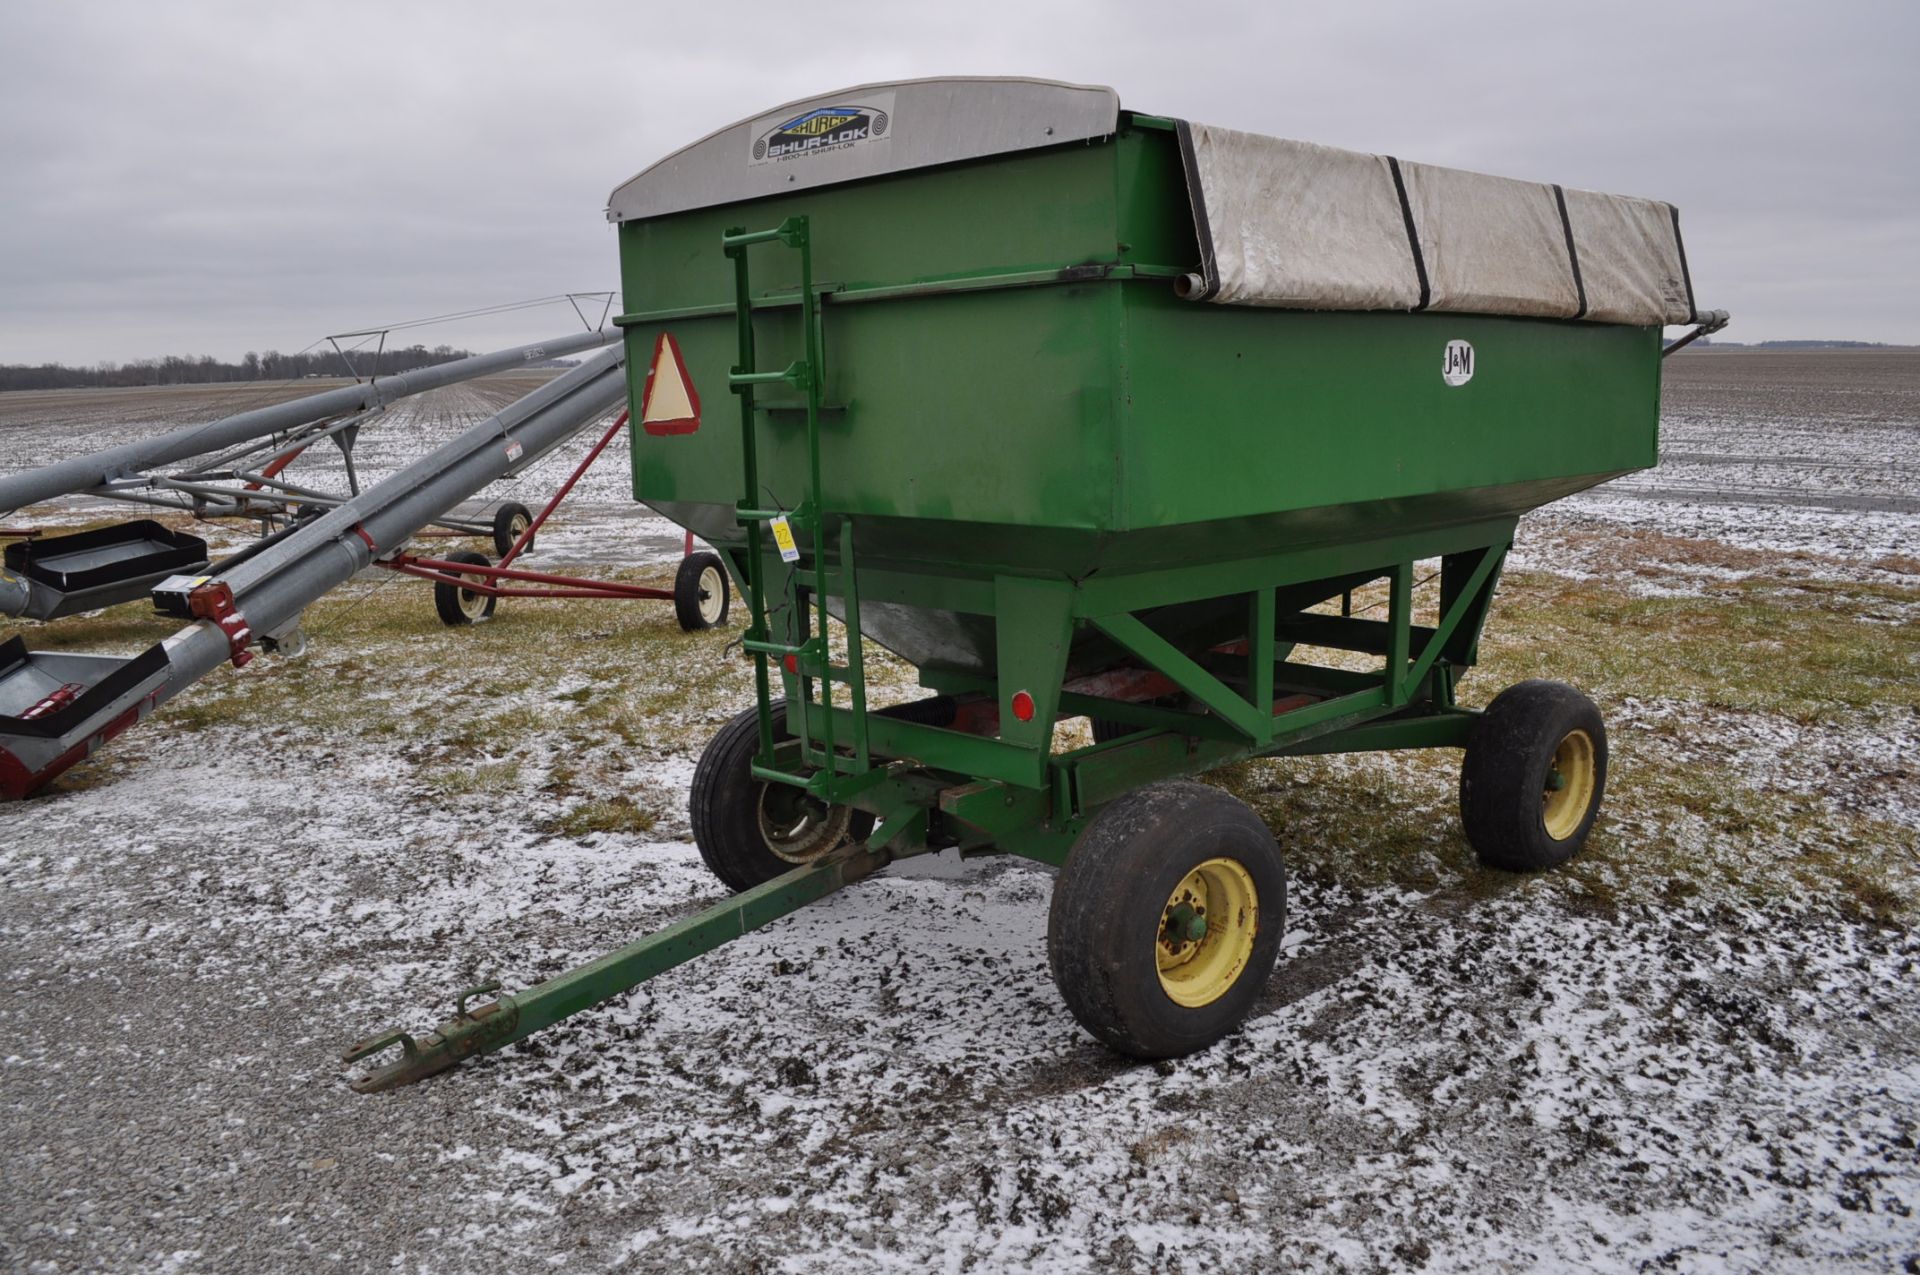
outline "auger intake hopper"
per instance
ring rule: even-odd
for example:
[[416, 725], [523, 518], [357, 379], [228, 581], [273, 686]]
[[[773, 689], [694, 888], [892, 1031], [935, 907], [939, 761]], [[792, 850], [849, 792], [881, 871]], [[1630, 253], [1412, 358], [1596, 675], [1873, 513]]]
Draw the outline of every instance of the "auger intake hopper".
[[169, 680], [169, 658], [161, 644], [132, 657], [29, 650], [18, 636], [0, 642], [0, 798], [19, 799], [82, 759], [149, 713]]
[[[206, 542], [198, 537], [170, 529], [155, 521], [146, 519], [65, 535], [22, 540], [7, 546], [4, 556], [5, 567], [19, 582], [20, 614], [35, 620], [51, 619], [140, 599], [167, 576], [204, 567], [209, 560]], [[0, 613], [13, 610], [0, 599]]]

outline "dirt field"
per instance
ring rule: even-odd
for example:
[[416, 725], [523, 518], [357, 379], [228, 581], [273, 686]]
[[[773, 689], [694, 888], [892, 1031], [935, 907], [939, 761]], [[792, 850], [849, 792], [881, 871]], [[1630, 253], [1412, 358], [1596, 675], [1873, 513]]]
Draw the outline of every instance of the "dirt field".
[[[0, 1270], [29, 1272], [587, 1271], [1891, 1271], [1920, 1264], [1920, 520], [1920, 352], [1692, 353], [1670, 361], [1663, 464], [1527, 519], [1466, 698], [1480, 703], [1514, 679], [1550, 675], [1586, 688], [1606, 712], [1614, 761], [1606, 810], [1586, 853], [1562, 871], [1527, 879], [1477, 869], [1457, 829], [1453, 755], [1364, 756], [1242, 764], [1213, 776], [1268, 819], [1294, 873], [1282, 964], [1247, 1029], [1196, 1057], [1154, 1067], [1119, 1062], [1077, 1031], [1045, 972], [1047, 872], [1017, 863], [914, 860], [514, 1048], [412, 1089], [364, 1098], [346, 1088], [337, 1051], [379, 1026], [430, 1027], [482, 976], [520, 987], [626, 942], [717, 897], [689, 841], [684, 792], [700, 747], [751, 694], [729, 632], [685, 637], [657, 605], [512, 606], [477, 630], [442, 630], [423, 589], [362, 580], [314, 609], [310, 654], [213, 677], [42, 796], [0, 814]], [[542, 544], [543, 561], [624, 560], [632, 578], [661, 578], [663, 527], [623, 503], [624, 459], [613, 457], [573, 524]], [[74, 401], [47, 425], [29, 396], [0, 396], [0, 466], [68, 450], [129, 405]], [[135, 606], [26, 629], [33, 645], [130, 651], [171, 631]], [[423, 442], [474, 418], [509, 387], [431, 400], [403, 422]], [[203, 419], [183, 396], [152, 408], [154, 421]]]

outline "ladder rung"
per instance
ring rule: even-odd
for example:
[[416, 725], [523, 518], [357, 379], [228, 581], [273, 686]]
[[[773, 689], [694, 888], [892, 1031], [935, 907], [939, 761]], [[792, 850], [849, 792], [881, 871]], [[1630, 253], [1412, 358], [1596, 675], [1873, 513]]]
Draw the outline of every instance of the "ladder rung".
[[729, 372], [728, 385], [733, 388], [765, 384], [788, 383], [800, 388], [805, 388], [811, 380], [811, 368], [806, 360], [800, 360], [779, 371], [753, 372]]
[[[743, 639], [740, 646], [748, 652], [783, 657], [790, 655], [800, 659], [810, 659], [804, 647], [797, 647], [780, 643]], [[803, 664], [799, 671], [800, 675], [828, 680], [848, 685], [854, 684], [850, 665], [828, 663], [824, 668], [816, 668]]]
[[[737, 317], [742, 319], [739, 359], [728, 375], [728, 386], [741, 397], [745, 494], [733, 510], [737, 525], [783, 520], [795, 530], [824, 536], [818, 431], [821, 386], [819, 321], [811, 270], [809, 224], [804, 215], [789, 218], [772, 230], [727, 232], [722, 244], [734, 264]], [[749, 564], [755, 622], [742, 646], [755, 657], [760, 712], [767, 713], [772, 688], [767, 684], [768, 656], [793, 669], [806, 683], [790, 719], [799, 735], [799, 764], [817, 772], [810, 778], [755, 764], [752, 775], [765, 781], [792, 784], [822, 796], [855, 771], [879, 776], [870, 763], [850, 521], [841, 526], [841, 566], [831, 575], [843, 591], [849, 620], [846, 664], [834, 664], [826, 633], [825, 597], [819, 598], [821, 632], [800, 643], [772, 641], [764, 605], [767, 585], [758, 556]], [[777, 240], [801, 251], [799, 291], [806, 356], [775, 372], [755, 368], [747, 246]], [[761, 509], [754, 504], [759, 495], [757, 430], [753, 412], [776, 410], [754, 402], [752, 386], [788, 384], [806, 395], [805, 415], [812, 465], [806, 498], [793, 510]], [[805, 569], [813, 582], [795, 591], [791, 572], [784, 589], [800, 607], [800, 631], [810, 628], [811, 592], [828, 593], [827, 548], [816, 540]], [[836, 683], [851, 688], [853, 757], [841, 757], [833, 715]], [[824, 747], [811, 743], [816, 712], [825, 712], [819, 731]], [[792, 633], [795, 620], [789, 616], [787, 632]], [[816, 703], [812, 682], [820, 683]]]
[[734, 509], [739, 522], [766, 521], [781, 517], [787, 518], [790, 526], [803, 530], [811, 530], [811, 501], [804, 500], [792, 509], [763, 509], [740, 505]]
[[745, 247], [778, 239], [793, 240], [800, 234], [793, 218], [789, 218], [774, 228], [758, 231], [742, 231], [722, 234], [722, 248]]

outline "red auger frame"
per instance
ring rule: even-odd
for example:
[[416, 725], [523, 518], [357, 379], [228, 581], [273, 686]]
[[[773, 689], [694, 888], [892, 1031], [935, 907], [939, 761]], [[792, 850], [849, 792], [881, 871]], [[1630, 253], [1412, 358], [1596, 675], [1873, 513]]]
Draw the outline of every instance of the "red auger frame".
[[681, 628], [694, 632], [723, 622], [728, 611], [729, 589], [726, 571], [717, 554], [696, 551], [691, 531], [685, 534], [683, 558], [672, 589], [513, 568], [511, 564], [531, 545], [537, 533], [630, 419], [623, 410], [537, 515], [533, 515], [498, 562], [489, 564], [480, 553], [464, 552], [444, 558], [401, 552], [378, 560], [376, 565], [433, 582], [439, 615], [449, 625], [471, 624], [490, 617], [499, 598], [563, 599], [633, 599], [674, 601]]

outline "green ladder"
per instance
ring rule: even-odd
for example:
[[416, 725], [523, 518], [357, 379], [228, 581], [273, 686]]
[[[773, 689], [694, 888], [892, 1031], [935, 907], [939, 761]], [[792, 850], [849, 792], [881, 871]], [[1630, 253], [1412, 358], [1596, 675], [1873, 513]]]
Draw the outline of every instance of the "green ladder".
[[[755, 778], [797, 786], [831, 804], [865, 785], [872, 775], [865, 710], [866, 692], [855, 579], [852, 518], [838, 515], [838, 572], [829, 573], [826, 550], [829, 516], [821, 497], [820, 424], [823, 380], [820, 299], [814, 287], [809, 218], [792, 216], [770, 231], [728, 230], [721, 246], [734, 265], [739, 358], [727, 382], [740, 401], [745, 497], [736, 507], [736, 521], [747, 529], [746, 572], [752, 619], [742, 644], [755, 660], [760, 746], [751, 771]], [[803, 357], [779, 371], [757, 371], [747, 249], [765, 243], [779, 243], [799, 252]], [[786, 384], [804, 393], [808, 464], [805, 498], [792, 510], [760, 508], [761, 484], [757, 451], [756, 386]], [[770, 627], [765, 588], [764, 529], [779, 517], [808, 538], [807, 563], [790, 573], [785, 585], [788, 640], [775, 640]], [[797, 679], [801, 693], [788, 705], [788, 726], [798, 741], [803, 774], [781, 769], [773, 733], [770, 658], [778, 658]], [[828, 586], [831, 578], [843, 599], [847, 657], [844, 666], [833, 663], [829, 642]], [[835, 737], [832, 688], [835, 682], [848, 686], [852, 723], [851, 758], [840, 754]], [[796, 586], [795, 576], [810, 575], [811, 588]]]

